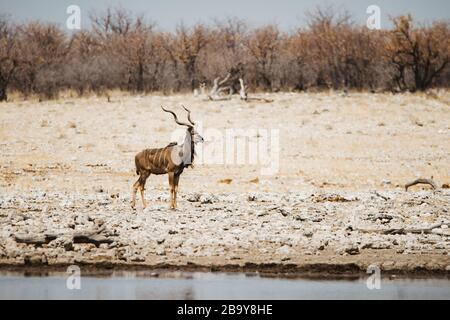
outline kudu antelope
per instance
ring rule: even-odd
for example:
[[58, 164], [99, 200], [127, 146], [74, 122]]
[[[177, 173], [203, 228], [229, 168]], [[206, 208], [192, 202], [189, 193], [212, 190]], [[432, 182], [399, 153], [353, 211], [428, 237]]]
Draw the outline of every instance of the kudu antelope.
[[192, 165], [194, 160], [195, 150], [195, 144], [205, 141], [194, 129], [195, 124], [192, 120], [190, 110], [182, 106], [188, 113], [188, 119], [189, 123], [184, 123], [179, 121], [175, 113], [162, 107], [162, 110], [173, 115], [175, 122], [179, 125], [187, 127], [186, 133], [183, 144], [171, 143], [164, 148], [154, 149], [147, 149], [142, 151], [135, 156], [136, 173], [140, 176], [133, 186], [132, 199], [132, 207], [134, 210], [136, 203], [136, 195], [138, 188], [140, 191], [144, 209], [147, 206], [144, 195], [146, 181], [151, 174], [159, 175], [168, 174], [169, 178], [169, 184], [171, 199], [171, 208], [176, 209], [177, 205], [176, 201], [179, 179], [184, 169]]

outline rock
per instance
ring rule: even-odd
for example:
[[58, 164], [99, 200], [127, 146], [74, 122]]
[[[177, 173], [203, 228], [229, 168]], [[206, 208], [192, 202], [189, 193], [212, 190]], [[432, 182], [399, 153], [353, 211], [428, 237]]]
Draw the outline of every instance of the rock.
[[75, 215], [74, 222], [77, 225], [85, 225], [89, 224], [89, 219], [86, 215], [82, 214], [80, 214], [76, 216]]
[[114, 259], [113, 255], [110, 253], [96, 253], [91, 256], [91, 259], [97, 262], [108, 262]]
[[325, 247], [327, 247], [329, 243], [329, 241], [327, 240], [322, 241], [317, 247], [317, 250], [320, 251], [326, 250], [325, 249]]
[[106, 206], [110, 204], [111, 204], [111, 199], [107, 198], [102, 198], [104, 199], [100, 199], [98, 203], [98, 205], [102, 206]]
[[351, 244], [346, 246], [345, 246], [340, 249], [339, 252], [342, 255], [346, 254], [351, 255], [356, 255], [360, 253], [359, 247], [355, 245]]
[[187, 197], [187, 201], [192, 202], [200, 202], [201, 195], [197, 193], [193, 193], [195, 194], [191, 194]]
[[444, 242], [441, 242], [437, 243], [434, 247], [435, 249], [442, 250], [449, 249], [450, 245], [448, 245]]
[[60, 202], [60, 207], [65, 208], [71, 208], [75, 207], [74, 202], [68, 199], [65, 199]]
[[269, 213], [266, 211], [261, 211], [257, 213], [257, 217], [263, 217], [268, 215]]
[[102, 219], [94, 219], [94, 223], [99, 227], [103, 226], [105, 223], [106, 222]]
[[383, 262], [382, 265], [382, 269], [384, 270], [391, 269], [395, 266], [395, 262], [390, 260]]
[[156, 254], [160, 256], [164, 256], [166, 255], [165, 248], [161, 246], [158, 246], [155, 251]]
[[380, 220], [381, 223], [390, 222], [390, 221], [395, 218], [391, 215], [380, 213], [375, 215], [369, 220], [375, 221]]
[[289, 255], [291, 251], [291, 250], [290, 246], [286, 245], [285, 245], [281, 247], [276, 250], [276, 253], [282, 255]]
[[134, 262], [145, 262], [146, 259], [143, 257], [139, 255], [135, 255], [131, 257], [130, 256], [129, 261]]
[[47, 264], [47, 259], [45, 255], [41, 253], [36, 252], [28, 255], [25, 255], [24, 259], [24, 263], [28, 265], [38, 265]]
[[214, 198], [210, 195], [201, 195], [199, 200], [200, 200], [201, 205], [202, 204], [212, 204], [214, 202]]
[[290, 209], [286, 208], [280, 208], [279, 207], [278, 212], [282, 214], [282, 216], [287, 217], [290, 213]]
[[314, 237], [313, 236], [313, 232], [311, 231], [306, 231], [303, 233], [303, 237], [304, 236], [308, 238]]
[[116, 250], [116, 257], [120, 260], [126, 261], [128, 256], [129, 256], [127, 252], [127, 249], [125, 248], [120, 248]]
[[323, 195], [312, 196], [312, 201], [317, 203], [328, 202], [350, 202], [357, 201], [360, 200], [356, 197], [351, 197], [351, 198], [340, 196], [342, 195], [334, 194], [321, 194]]
[[108, 249], [111, 249], [119, 247], [119, 243], [115, 241], [113, 242], [108, 245]]
[[66, 252], [67, 251], [73, 251], [74, 249], [74, 247], [72, 239], [66, 238], [64, 240], [63, 238], [62, 245]]
[[375, 250], [390, 249], [392, 244], [386, 241], [381, 241], [383, 242], [371, 242], [367, 243], [362, 246], [362, 249], [377, 249]]

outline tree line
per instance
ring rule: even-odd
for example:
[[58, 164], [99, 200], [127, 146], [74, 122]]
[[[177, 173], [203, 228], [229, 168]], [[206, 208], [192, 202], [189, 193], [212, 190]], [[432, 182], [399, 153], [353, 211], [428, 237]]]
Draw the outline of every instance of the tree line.
[[80, 96], [90, 92], [101, 93], [116, 89], [142, 93], [159, 91], [166, 94], [194, 90], [204, 83], [210, 87], [213, 80], [231, 72], [244, 79], [249, 90], [275, 91], [335, 89], [347, 89], [395, 92], [425, 90], [432, 87], [450, 87], [450, 37], [448, 21], [439, 21], [426, 26], [416, 25], [410, 15], [393, 18], [393, 28], [389, 30], [370, 30], [366, 27], [354, 24], [349, 14], [328, 9], [317, 9], [308, 15], [306, 27], [290, 32], [283, 32], [274, 24], [251, 29], [244, 21], [234, 18], [228, 18], [208, 25], [200, 24], [189, 27], [180, 24], [174, 32], [161, 31], [142, 16], [133, 14], [122, 8], [110, 8], [102, 13], [90, 15], [91, 28], [70, 34], [58, 25], [40, 22], [15, 23], [8, 17], [0, 15], [0, 101], [7, 100], [8, 92], [17, 91], [26, 96], [37, 95], [43, 99], [54, 99], [62, 90], [75, 90]]

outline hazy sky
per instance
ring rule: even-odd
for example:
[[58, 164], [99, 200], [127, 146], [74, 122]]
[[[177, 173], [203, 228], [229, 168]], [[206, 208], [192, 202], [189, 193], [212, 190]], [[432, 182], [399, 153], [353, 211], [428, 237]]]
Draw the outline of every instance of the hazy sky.
[[390, 27], [389, 17], [407, 13], [411, 13], [416, 19], [422, 22], [430, 22], [437, 19], [450, 19], [450, 0], [339, 0], [335, 1], [323, 0], [172, 0], [94, 0], [0, 0], [0, 13], [6, 13], [11, 15], [13, 19], [22, 22], [32, 20], [38, 20], [57, 23], [64, 25], [67, 18], [66, 9], [70, 4], [76, 4], [81, 8], [82, 18], [82, 27], [89, 27], [89, 13], [93, 10], [102, 10], [109, 6], [115, 6], [119, 5], [136, 13], [144, 13], [149, 20], [156, 22], [161, 29], [172, 30], [181, 21], [188, 26], [200, 22], [210, 22], [216, 18], [231, 16], [241, 18], [248, 22], [253, 26], [269, 23], [277, 23], [283, 30], [290, 30], [297, 26], [304, 26], [305, 11], [313, 9], [319, 5], [328, 5], [332, 4], [337, 8], [345, 8], [353, 14], [355, 22], [365, 25], [368, 15], [365, 11], [369, 5], [377, 5], [381, 8], [382, 28]]

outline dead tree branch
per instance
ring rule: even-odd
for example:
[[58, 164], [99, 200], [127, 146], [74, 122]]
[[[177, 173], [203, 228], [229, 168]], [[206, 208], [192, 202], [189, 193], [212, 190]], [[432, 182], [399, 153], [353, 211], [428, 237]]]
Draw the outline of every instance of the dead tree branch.
[[[213, 86], [208, 96], [208, 99], [212, 101], [230, 100], [233, 93], [232, 87], [230, 86], [224, 86], [224, 85], [229, 79], [231, 75], [229, 72], [226, 77], [222, 80], [220, 80], [220, 77], [214, 79]], [[229, 90], [229, 95], [226, 97], [221, 97], [221, 94], [225, 91]]]
[[[115, 241], [102, 234], [105, 230], [105, 226], [96, 230], [75, 232], [71, 236], [73, 243], [91, 243], [97, 246], [103, 243], [109, 244]], [[14, 236], [16, 242], [21, 243], [30, 244], [38, 246], [45, 244], [47, 244], [56, 239], [65, 235], [61, 234], [49, 234], [38, 235], [22, 234], [18, 234]]]
[[105, 231], [105, 227], [99, 228], [101, 229], [91, 231], [74, 233], [73, 238], [73, 243], [91, 243], [97, 246], [97, 248], [100, 244], [104, 243], [109, 244], [113, 242], [115, 241], [101, 234]]
[[52, 241], [56, 239], [58, 236], [53, 234], [33, 235], [25, 234], [18, 234], [14, 236], [16, 242], [19, 243], [31, 244], [36, 245], [40, 245], [47, 244]]
[[386, 235], [404, 235], [412, 233], [413, 234], [428, 234], [432, 233], [432, 230], [441, 227], [442, 225], [446, 225], [448, 223], [444, 223], [442, 222], [429, 226], [431, 227], [423, 228], [397, 228], [376, 230], [368, 229], [355, 229], [355, 231], [358, 231], [364, 233], [376, 233]]
[[431, 179], [426, 179], [420, 178], [406, 184], [405, 186], [405, 190], [408, 191], [409, 188], [415, 185], [420, 184], [424, 184], [429, 185], [434, 189], [438, 189], [438, 187], [436, 183]]
[[240, 99], [247, 102], [254, 101], [259, 101], [267, 103], [270, 103], [274, 101], [270, 99], [252, 97], [248, 97], [248, 94], [246, 90], [246, 87], [242, 78], [239, 78], [240, 86]]

